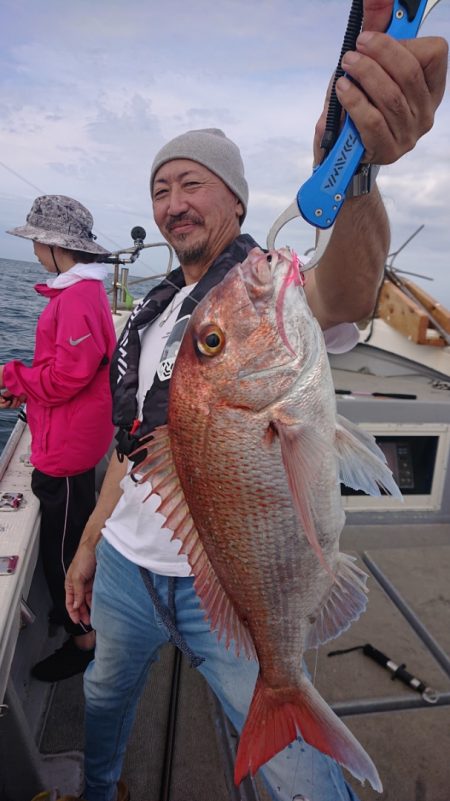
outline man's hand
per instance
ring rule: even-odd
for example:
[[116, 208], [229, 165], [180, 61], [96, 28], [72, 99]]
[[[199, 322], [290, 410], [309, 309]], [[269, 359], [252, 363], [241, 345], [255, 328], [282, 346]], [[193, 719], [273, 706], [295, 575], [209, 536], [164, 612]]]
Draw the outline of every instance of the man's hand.
[[[392, 14], [393, 0], [364, 0], [364, 30], [357, 39], [356, 50], [345, 54], [342, 61], [343, 69], [355, 82], [342, 75], [336, 83], [337, 97], [359, 131], [365, 152], [363, 160], [376, 164], [388, 164], [394, 162], [414, 147], [421, 136], [431, 128], [436, 110], [444, 94], [448, 54], [448, 46], [444, 39], [429, 37], [398, 41], [385, 34]], [[389, 250], [389, 226], [385, 210], [376, 186], [369, 194], [345, 202], [337, 218], [331, 241], [323, 257], [306, 284], [307, 296], [312, 309], [324, 329], [341, 322], [362, 320], [373, 310]], [[320, 163], [322, 156], [320, 145], [325, 127], [331, 83], [324, 110], [316, 127], [314, 146], [315, 164]]]
[[76, 553], [67, 573], [65, 582], [66, 600], [66, 608], [73, 622], [77, 624], [81, 622], [85, 624], [90, 624], [90, 612], [94, 579], [96, 568], [96, 546], [102, 535], [102, 530], [107, 519], [112, 513], [122, 494], [120, 483], [126, 473], [128, 463], [126, 459], [120, 463], [114, 450], [103, 482], [101, 492], [95, 508], [86, 524]]
[[95, 550], [89, 541], [80, 542], [80, 544], [73, 560], [67, 572], [65, 581], [66, 601], [66, 607], [71, 619], [75, 624], [82, 623], [90, 625], [90, 612], [92, 597], [92, 590], [96, 566], [96, 561]]
[[384, 32], [388, 26], [391, 18], [393, 5], [393, 0], [364, 0], [363, 6], [364, 22], [364, 29], [367, 30]]
[[377, 164], [388, 164], [396, 161], [415, 146], [420, 137], [429, 131], [433, 125], [435, 112], [442, 99], [445, 86], [448, 50], [447, 44], [444, 39], [428, 37], [410, 40], [397, 41], [384, 34], [366, 31], [361, 34], [357, 43], [357, 52], [348, 53], [344, 56], [342, 64], [346, 72], [360, 85], [361, 89], [344, 76], [337, 81], [336, 88], [338, 99], [351, 117], [361, 136], [365, 149], [364, 160]]
[[[414, 147], [419, 139], [432, 127], [435, 113], [442, 99], [445, 87], [448, 55], [448, 45], [444, 39], [437, 37], [424, 37], [408, 40], [396, 40], [383, 33], [389, 22], [393, 4], [392, 0], [364, 0], [364, 30], [357, 40], [356, 50], [345, 53], [341, 66], [356, 83], [343, 76], [336, 83], [337, 96], [343, 107], [347, 111], [359, 132], [365, 148], [364, 161], [380, 164], [393, 163]], [[316, 163], [321, 160], [320, 143], [324, 131], [330, 87], [323, 112], [317, 124], [314, 149]]]

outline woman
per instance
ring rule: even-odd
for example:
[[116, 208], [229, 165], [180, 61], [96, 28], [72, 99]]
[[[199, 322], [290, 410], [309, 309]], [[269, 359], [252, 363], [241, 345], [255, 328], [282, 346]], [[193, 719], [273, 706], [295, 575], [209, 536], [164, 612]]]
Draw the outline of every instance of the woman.
[[50, 301], [38, 320], [33, 362], [31, 368], [16, 359], [0, 367], [1, 408], [15, 407], [25, 400], [27, 419], [31, 433], [32, 490], [39, 499], [41, 512], [40, 551], [53, 606], [50, 620], [63, 625], [70, 636], [59, 650], [34, 666], [32, 674], [42, 681], [57, 681], [83, 671], [94, 656], [95, 633], [89, 626], [73, 624], [65, 609], [64, 579], [86, 522], [95, 505], [95, 466], [107, 452], [113, 436], [108, 366], [115, 343], [115, 334], [107, 296], [102, 282], [108, 267], [95, 263], [100, 255], [104, 257], [109, 252], [94, 242], [92, 215], [82, 204], [66, 196], [47, 195], [35, 199], [24, 226], [12, 229], [7, 233], [33, 240], [35, 256], [52, 278], [34, 288]]

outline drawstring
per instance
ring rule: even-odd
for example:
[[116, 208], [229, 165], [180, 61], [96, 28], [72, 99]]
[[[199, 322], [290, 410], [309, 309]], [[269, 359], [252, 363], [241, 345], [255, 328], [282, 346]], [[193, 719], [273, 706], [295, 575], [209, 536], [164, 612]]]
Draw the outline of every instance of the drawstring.
[[49, 245], [49, 246], [52, 256], [55, 268], [58, 275], [62, 274], [57, 264], [56, 259], [54, 253], [54, 246]]
[[175, 577], [168, 577], [168, 605], [164, 604], [159, 597], [151, 577], [150, 571], [142, 567], [139, 567], [140, 572], [146, 588], [155, 607], [156, 611], [160, 617], [162, 622], [166, 627], [169, 633], [170, 642], [174, 645], [189, 659], [191, 667], [197, 667], [204, 661], [204, 657], [197, 657], [189, 647], [177, 628], [175, 616]]

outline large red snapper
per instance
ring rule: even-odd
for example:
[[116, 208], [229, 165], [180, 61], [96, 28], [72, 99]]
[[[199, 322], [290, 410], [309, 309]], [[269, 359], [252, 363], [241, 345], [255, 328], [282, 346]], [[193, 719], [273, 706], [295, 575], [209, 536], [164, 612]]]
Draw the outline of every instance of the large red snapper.
[[260, 670], [249, 712], [241, 735], [235, 770], [236, 784], [285, 747], [300, 733], [305, 740], [349, 769], [356, 777], [382, 791], [375, 765], [353, 735], [320, 696], [302, 670], [303, 651], [338, 636], [366, 607], [365, 575], [339, 548], [339, 538], [344, 522], [339, 481], [372, 494], [380, 494], [379, 485], [399, 496], [398, 489], [373, 438], [337, 416], [334, 390], [322, 333], [305, 300], [298, 258], [287, 249], [266, 254], [256, 248], [207, 294], [191, 316], [171, 377], [168, 425], [156, 430], [144, 464], [154, 492], [161, 497], [160, 511], [190, 562], [197, 592], [213, 630], [247, 654], [258, 656]]

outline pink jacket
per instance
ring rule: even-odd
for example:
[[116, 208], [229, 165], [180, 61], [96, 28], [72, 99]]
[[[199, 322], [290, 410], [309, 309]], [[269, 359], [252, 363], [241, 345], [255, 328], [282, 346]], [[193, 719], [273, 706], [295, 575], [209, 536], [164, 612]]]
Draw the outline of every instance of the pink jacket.
[[34, 289], [50, 300], [39, 319], [36, 332], [35, 352], [31, 368], [14, 359], [5, 365], [3, 383], [12, 394], [26, 396], [26, 414], [32, 437], [31, 462], [39, 470], [51, 476], [68, 476], [83, 472], [95, 466], [107, 452], [113, 436], [112, 407], [109, 383], [109, 364], [116, 341], [110, 308], [103, 284], [98, 280], [82, 280], [59, 290], [40, 283]]

